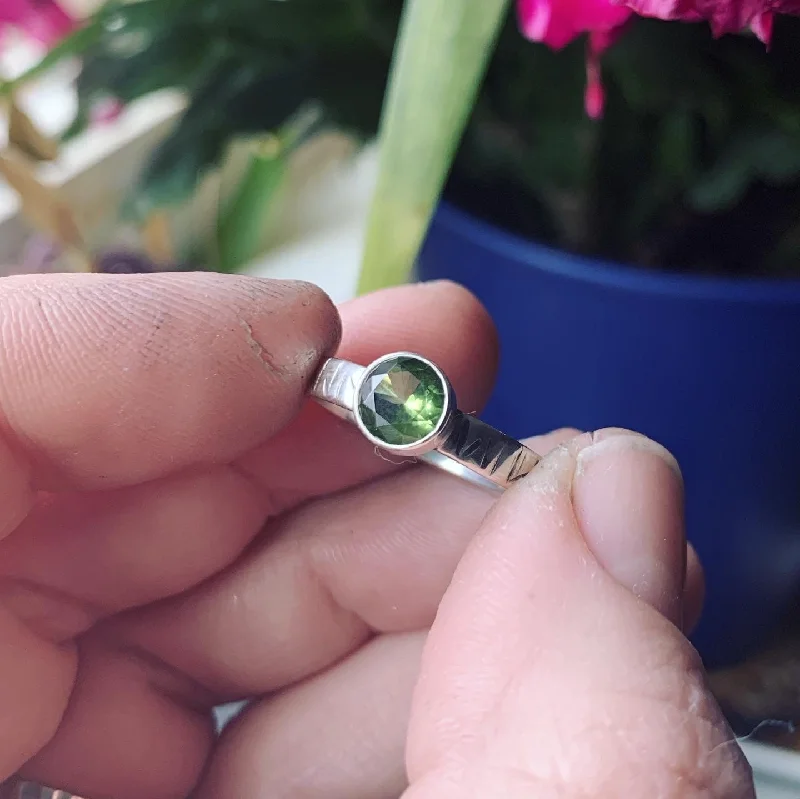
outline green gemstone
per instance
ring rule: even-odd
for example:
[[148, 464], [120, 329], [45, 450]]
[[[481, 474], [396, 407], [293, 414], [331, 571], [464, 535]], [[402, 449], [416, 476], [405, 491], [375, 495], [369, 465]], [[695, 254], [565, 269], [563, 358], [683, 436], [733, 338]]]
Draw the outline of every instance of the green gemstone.
[[385, 360], [372, 370], [363, 383], [360, 394], [358, 408], [359, 417], [371, 435], [388, 445], [409, 445], [419, 442], [434, 432], [444, 413], [446, 402], [445, 387], [441, 378], [433, 368], [425, 362], [413, 357], [402, 356]]

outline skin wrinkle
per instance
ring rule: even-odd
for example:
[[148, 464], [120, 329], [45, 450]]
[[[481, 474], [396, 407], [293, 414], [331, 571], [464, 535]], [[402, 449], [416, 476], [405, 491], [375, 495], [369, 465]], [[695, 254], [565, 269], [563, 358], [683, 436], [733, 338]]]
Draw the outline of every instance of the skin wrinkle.
[[[6, 634], [15, 624], [19, 626], [12, 636], [25, 650], [34, 652], [36, 669], [39, 679], [39, 701], [32, 706], [24, 719], [17, 717], [17, 724], [10, 727], [6, 724], [0, 724], [0, 779], [5, 778], [21, 763], [33, 755], [42, 744], [50, 741], [55, 735], [65, 715], [76, 680], [78, 666], [77, 647], [72, 643], [55, 648], [39, 639], [31, 629], [0, 604], [0, 626]], [[39, 727], [34, 748], [24, 753], [17, 763], [11, 764], [3, 759], [9, 753], [19, 756], [21, 745], [27, 745], [30, 737], [28, 727]], [[12, 651], [12, 669], [14, 664]], [[46, 652], [46, 659], [41, 656]], [[3, 687], [0, 683], [0, 694]]]
[[158, 346], [158, 340], [160, 336], [160, 332], [167, 320], [166, 312], [157, 310], [150, 325], [150, 329], [142, 345], [142, 354], [151, 355], [153, 364], [157, 363], [161, 355], [162, 348]]
[[[95, 602], [77, 595], [75, 591], [61, 590], [54, 587], [41, 585], [37, 580], [12, 574], [0, 578], [0, 601], [39, 636], [58, 644], [79, 635], [84, 634], [118, 608], [104, 607]], [[218, 467], [220, 474], [226, 470], [244, 487], [254, 502], [265, 507], [263, 515], [267, 515], [263, 491], [249, 479], [230, 467]], [[227, 553], [227, 564], [233, 563], [250, 544], [253, 535], [242, 535], [241, 546]], [[220, 559], [213, 567], [206, 568], [202, 575], [195, 571], [191, 584], [225, 566], [226, 562]], [[175, 586], [174, 594], [182, 592], [188, 585]], [[201, 473], [196, 476], [199, 480], [208, 478]], [[21, 534], [27, 535], [28, 531], [22, 529]], [[3, 550], [0, 544], [0, 558]]]
[[282, 496], [278, 497], [265, 482], [259, 479], [257, 475], [243, 466], [238, 459], [221, 468], [228, 469], [250, 487], [252, 495], [262, 504], [264, 520], [262, 527], [248, 544], [246, 548], [252, 546], [263, 532], [268, 522], [282, 512], [284, 502], [288, 503], [292, 499]]
[[9, 536], [25, 519], [36, 503], [36, 495], [31, 482], [31, 466], [18, 447], [12, 446], [6, 439], [2, 430], [2, 409], [0, 409], [0, 472], [6, 475], [0, 490], [2, 505], [0, 509], [0, 542]]
[[[654, 794], [671, 799], [686, 799], [685, 788], [676, 789], [676, 782], [684, 787], [687, 783], [697, 790], [690, 796], [730, 799], [735, 796], [749, 797], [750, 793], [741, 793], [741, 786], [747, 784], [748, 775], [738, 758], [727, 756], [719, 758], [719, 751], [730, 745], [734, 754], [735, 738], [708, 694], [701, 666], [688, 644], [663, 661], [662, 666], [643, 664], [638, 673], [650, 676], [641, 688], [651, 686], [659, 689], [654, 694], [639, 690], [631, 694], [631, 684], [620, 687], [605, 684], [599, 692], [612, 706], [616, 701], [628, 702], [635, 696], [638, 713], [629, 726], [617, 720], [619, 738], [631, 756], [618, 758], [621, 763], [635, 762], [643, 756], [653, 782], [650, 796], [658, 785], [665, 786]], [[676, 730], [672, 736], [673, 746], [665, 745], [660, 738]], [[652, 766], [663, 757], [667, 756], [661, 772]], [[655, 740], [651, 748], [642, 745], [649, 739]], [[710, 745], [722, 735], [727, 740]], [[597, 695], [592, 695], [591, 701], [597, 704]], [[646, 724], [643, 736], [641, 726]], [[575, 757], [566, 760], [577, 762]], [[715, 788], [723, 788], [722, 794]]]
[[[201, 772], [205, 753], [209, 752], [214, 738], [212, 715], [207, 708], [198, 709], [180, 693], [174, 693], [163, 682], [154, 684], [145, 661], [111, 648], [89, 636], [78, 639], [79, 667], [61, 724], [74, 728], [74, 738], [81, 739], [93, 749], [99, 742], [110, 747], [106, 756], [111, 762], [118, 761], [129, 773], [128, 780], [140, 787], [133, 793], [129, 787], [125, 796], [183, 799], [196, 783]], [[102, 776], [92, 789], [82, 790], [79, 786], [85, 783], [85, 773], [91, 770], [91, 757], [79, 761], [74, 756], [74, 740], [58, 735], [49, 739], [38, 753], [20, 768], [18, 776], [46, 785], [56, 784], [70, 793], [109, 798], [116, 795]], [[158, 715], [159, 721], [186, 743], [186, 753], [176, 749], [171, 742], [156, 743], [157, 736], [145, 735], [133, 707], [144, 704]], [[107, 708], [108, 718], [95, 727], [86, 717], [87, 695]], [[174, 770], [172, 782], [161, 784], [157, 775], [166, 760], [172, 760]], [[68, 763], [54, 774], [46, 762], [53, 757], [54, 749]], [[118, 755], [130, 746], [138, 753], [138, 763], [133, 767]]]
[[142, 647], [119, 640], [115, 641], [114, 637], [108, 637], [102, 642], [106, 645], [114, 643], [118, 652], [128, 658], [137, 662], [141, 665], [149, 685], [161, 695], [178, 703], [184, 707], [204, 715], [208, 715], [208, 708], [218, 703], [219, 697], [182, 670], [178, 669], [156, 654]]
[[348, 617], [351, 624], [353, 638], [362, 638], [362, 645], [379, 632], [355, 608], [351, 607], [338, 596], [324, 567], [327, 559], [314, 544], [313, 538], [310, 546], [303, 546], [302, 540], [297, 542], [293, 547], [308, 574], [314, 582], [328, 607], [332, 618], [336, 618], [341, 625], [344, 617]]
[[[735, 786], [746, 785], [752, 775], [748, 764], [739, 755], [735, 737], [715, 703], [711, 700], [706, 678], [699, 664], [683, 684], [683, 704], [688, 711], [685, 724], [688, 740], [693, 740], [696, 751], [696, 765], [684, 772], [688, 780], [703, 796], [703, 791], [710, 792], [715, 784]], [[709, 745], [720, 736], [724, 739], [713, 745]], [[739, 791], [739, 795], [749, 795]]]
[[[636, 784], [642, 789], [633, 796], [657, 796], [666, 799], [687, 799], [693, 797], [732, 799], [731, 790], [744, 783], [741, 772], [733, 766], [733, 760], [722, 764], [713, 758], [703, 756], [703, 741], [717, 736], [718, 728], [708, 719], [686, 718], [683, 724], [674, 724], [674, 706], [663, 707], [666, 712], [663, 718], [659, 714], [660, 703], [655, 702], [650, 713], [641, 712], [628, 726], [618, 717], [613, 723], [601, 724], [593, 720], [588, 726], [577, 727], [574, 719], [566, 716], [549, 726], [551, 747], [559, 740], [562, 744], [559, 754], [549, 752], [550, 770], [537, 769], [536, 752], [532, 752], [534, 761], [507, 764], [508, 751], [492, 754], [486, 758], [489, 763], [496, 760], [520, 774], [529, 774], [538, 782], [552, 787], [558, 786], [560, 794], [571, 798], [585, 795], [604, 796], [618, 795], [624, 784]], [[615, 752], [620, 756], [614, 761], [596, 761], [591, 768], [585, 754], [596, 751]], [[694, 742], [676, 753], [663, 739], [673, 737], [677, 742], [683, 738]], [[596, 708], [599, 704], [597, 696], [592, 693], [585, 699]], [[565, 764], [582, 767], [577, 771], [564, 771]], [[727, 745], [723, 743], [711, 750], [709, 755]], [[463, 762], [474, 762], [474, 752]], [[686, 786], [691, 786], [695, 792], [687, 795]], [[605, 791], [594, 792], [602, 785], [608, 786]], [[711, 792], [715, 786], [723, 792]], [[625, 694], [624, 699], [629, 700], [631, 695]], [[496, 724], [502, 730], [503, 722]]]
[[[255, 338], [252, 326], [245, 319], [240, 318], [239, 323], [245, 332], [247, 344], [250, 349], [263, 366], [271, 373], [278, 375], [281, 379], [285, 379], [287, 375], [287, 367], [279, 365], [269, 351]], [[315, 356], [313, 354], [310, 360], [313, 361]]]
[[55, 328], [50, 318], [50, 314], [41, 294], [35, 298], [35, 305], [37, 309], [40, 322], [47, 337], [52, 340], [56, 340], [56, 333]]
[[[630, 755], [618, 758], [620, 762], [628, 764], [643, 761], [651, 771], [649, 782], [660, 783], [658, 768], [652, 768], [661, 751], [676, 754], [675, 760], [663, 764], [664, 784], [684, 783], [702, 786], [708, 784], [708, 775], [718, 773], [715, 763], [705, 761], [703, 741], [718, 737], [719, 724], [702, 688], [695, 681], [683, 696], [680, 680], [677, 693], [659, 691], [658, 695], [637, 694], [640, 709], [649, 706], [651, 711], [637, 715], [628, 727], [618, 718], [612, 723], [606, 713], [607, 724], [600, 724], [594, 719], [586, 726], [577, 727], [575, 717], [551, 718], [548, 729], [550, 746], [561, 741], [560, 755], [552, 751], [547, 755], [552, 768], [545, 773], [537, 768], [536, 751], [517, 753], [524, 760], [515, 763], [513, 753], [511, 769], [534, 777], [537, 782], [563, 786], [564, 794], [572, 798], [585, 786], [602, 784], [619, 785], [619, 777], [611, 773], [604, 776], [594, 770], [575, 773], [563, 772], [563, 764], [587, 764], [583, 752], [618, 750], [621, 743]], [[528, 690], [522, 676], [509, 679], [497, 692], [497, 702], [483, 720], [471, 720], [475, 727], [483, 730], [483, 746], [490, 751], [484, 755], [488, 762], [507, 760], [512, 750], [502, 743], [502, 731], [508, 728], [505, 717], [513, 719]], [[593, 686], [584, 700], [575, 699], [576, 707], [604, 707], [607, 700], [613, 707], [616, 693], [621, 701], [630, 701], [630, 688], [604, 687]], [[660, 737], [667, 731], [685, 727], [692, 744], [678, 752], [661, 744]], [[663, 665], [667, 679], [660, 677], [657, 670], [647, 683], [662, 687], [673, 682], [672, 676], [683, 670], [673, 662]], [[480, 754], [471, 747], [459, 753], [456, 762], [466, 764], [480, 760]], [[514, 675], [526, 675], [535, 670], [528, 657], [525, 663], [511, 670]], [[686, 794], [669, 790], [664, 796], [686, 798]], [[651, 749], [644, 744], [654, 733], [657, 741]], [[491, 753], [494, 740], [499, 740], [500, 752]], [[609, 745], [609, 734], [619, 743]], [[644, 665], [640, 673], [649, 674], [650, 670]], [[676, 724], [675, 714], [684, 722]], [[530, 755], [535, 759], [525, 762]]]
[[[105, 335], [108, 344], [103, 361], [81, 357], [82, 342], [93, 337], [87, 331], [86, 320], [94, 318], [112, 318], [108, 304], [97, 302], [97, 292], [77, 291], [78, 296], [84, 301], [71, 305], [66, 319], [57, 319], [58, 324], [70, 331], [70, 343], [76, 342], [79, 346], [65, 349], [76, 354], [69, 361], [69, 369], [74, 374], [85, 375], [84, 383], [93, 387], [100, 394], [108, 390], [109, 382], [102, 364], [114, 363], [115, 354], [125, 343], [125, 331], [133, 326], [132, 322], [123, 325], [122, 330], [111, 336]], [[20, 307], [20, 322], [26, 331], [15, 340], [36, 348], [28, 360], [29, 368], [23, 371], [30, 374], [37, 385], [53, 380], [49, 366], [55, 355], [64, 351], [62, 336], [56, 335], [53, 316], [58, 316], [65, 303], [54, 304], [53, 297], [57, 299], [62, 295], [52, 295], [34, 291], [34, 301]], [[11, 414], [2, 413], [3, 422], [34, 451], [41, 452], [36, 443], [13, 423]], [[123, 313], [118, 317], [114, 316], [115, 327], [119, 328], [119, 319], [126, 320], [131, 319], [128, 305], [120, 306]], [[18, 304], [15, 300], [4, 302], [4, 312], [10, 308], [12, 317]], [[70, 450], [64, 450], [62, 457], [68, 464], [74, 455]], [[0, 300], [15, 297], [13, 292], [9, 295], [0, 293]], [[21, 348], [15, 347], [10, 352], [18, 353]], [[29, 297], [26, 293], [20, 292], [20, 296]], [[39, 335], [32, 335], [30, 331], [36, 331]], [[64, 369], [63, 360], [59, 368]], [[42, 365], [47, 367], [43, 372]]]
[[57, 644], [61, 644], [90, 629], [104, 614], [104, 610], [94, 603], [50, 586], [45, 586], [24, 578], [3, 575], [0, 579], [0, 602], [39, 637]]
[[[46, 360], [44, 349], [53, 337], [26, 335], [24, 331], [30, 328], [36, 329], [36, 322], [29, 319], [26, 306], [14, 301], [2, 302], [5, 293], [0, 293], [0, 340], [2, 347], [1, 371], [10, 373], [19, 372], [36, 375], [42, 362]], [[8, 399], [0, 382], [0, 430], [4, 431], [7, 439], [20, 441], [21, 446], [35, 453], [39, 453], [39, 447], [31, 437], [14, 425], [12, 416], [7, 409]], [[35, 401], [37, 397], [35, 393], [31, 400]]]

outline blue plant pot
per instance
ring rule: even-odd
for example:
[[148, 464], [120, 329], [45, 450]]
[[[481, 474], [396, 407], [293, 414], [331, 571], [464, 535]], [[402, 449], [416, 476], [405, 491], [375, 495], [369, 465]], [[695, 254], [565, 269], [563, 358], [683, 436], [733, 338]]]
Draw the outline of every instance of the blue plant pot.
[[764, 642], [800, 588], [800, 281], [737, 280], [654, 272], [581, 258], [536, 245], [476, 219], [445, 204], [435, 218], [417, 265], [420, 280], [447, 278], [466, 286], [482, 300], [498, 326], [502, 349], [499, 382], [482, 418], [517, 438], [564, 426], [590, 430], [612, 425], [638, 430], [665, 444], [677, 457], [685, 474], [688, 534], [707, 569], [707, 605], [693, 641], [710, 667], [734, 662]]

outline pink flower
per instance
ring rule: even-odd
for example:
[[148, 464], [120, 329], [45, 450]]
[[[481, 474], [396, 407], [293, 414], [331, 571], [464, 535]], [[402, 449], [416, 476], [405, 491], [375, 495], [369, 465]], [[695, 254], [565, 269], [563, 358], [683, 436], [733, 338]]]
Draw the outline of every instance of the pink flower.
[[632, 14], [631, 10], [625, 6], [612, 4], [609, 0], [519, 0], [518, 11], [521, 26], [524, 34], [533, 41], [542, 42], [554, 49], [561, 49], [582, 33], [603, 33], [611, 37], [625, 24]]
[[731, 33], [741, 33], [749, 28], [762, 41], [768, 45], [771, 38], [775, 14], [800, 15], [800, 0], [518, 0], [518, 14], [523, 33], [531, 40], [544, 43], [554, 49], [562, 48], [584, 32], [590, 34], [587, 49], [587, 84], [585, 96], [585, 105], [588, 116], [598, 119], [603, 113], [604, 95], [601, 78], [600, 56], [618, 37], [633, 14], [665, 20], [680, 20], [691, 22], [707, 20], [716, 36]]
[[115, 122], [120, 117], [124, 110], [124, 104], [116, 98], [112, 97], [105, 97], [99, 99], [91, 106], [89, 114], [91, 124], [101, 126]]
[[76, 25], [75, 20], [54, 0], [0, 0], [0, 28], [10, 26], [18, 28], [30, 37], [36, 40], [47, 47], [51, 47], [61, 39], [73, 31]]
[[518, 0], [518, 13], [522, 31], [531, 40], [544, 43], [554, 49], [561, 49], [582, 33], [589, 33], [587, 56], [587, 86], [585, 96], [585, 105], [588, 116], [595, 119], [603, 115], [604, 97], [600, 69], [600, 56], [618, 37], [633, 14], [631, 9], [623, 5], [613, 3], [608, 0]]
[[626, 5], [642, 16], [659, 18], [665, 20], [708, 20], [715, 35], [719, 36], [729, 33], [740, 33], [749, 28], [764, 42], [768, 43], [771, 37], [773, 19], [775, 14], [787, 14], [800, 15], [800, 0], [624, 0]]

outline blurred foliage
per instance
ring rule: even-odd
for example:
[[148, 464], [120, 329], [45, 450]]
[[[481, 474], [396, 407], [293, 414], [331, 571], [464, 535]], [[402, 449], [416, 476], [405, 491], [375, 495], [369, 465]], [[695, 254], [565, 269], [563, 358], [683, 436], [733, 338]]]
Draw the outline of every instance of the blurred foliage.
[[[368, 137], [375, 135], [398, 15], [397, 3], [380, 0], [147, 0], [127, 4], [113, 0], [102, 8], [84, 29], [74, 35], [75, 51], [83, 55], [83, 66], [78, 80], [79, 112], [69, 135], [75, 135], [87, 124], [94, 102], [109, 95], [127, 103], [160, 89], [177, 88], [189, 94], [190, 102], [176, 129], [153, 156], [127, 208], [141, 218], [158, 208], [183, 203], [207, 171], [220, 163], [232, 138], [271, 133], [309, 104], [321, 109], [319, 128], [332, 127]], [[70, 40], [61, 45], [65, 53], [70, 50]]]
[[603, 119], [595, 124], [583, 114], [584, 43], [577, 42], [558, 53], [525, 42], [509, 20], [451, 176], [448, 197], [471, 211], [519, 233], [576, 252], [642, 265], [710, 272], [800, 275], [800, 19], [786, 17], [779, 19], [770, 52], [753, 37], [731, 36], [714, 39], [706, 25], [638, 20], [605, 56], [603, 74], [608, 99]]
[[[556, 53], [523, 39], [510, 13], [446, 185], [446, 198], [512, 231], [565, 249], [638, 264], [709, 272], [800, 274], [800, 19], [779, 17], [771, 50], [747, 35], [713, 39], [706, 25], [638, 20], [605, 56], [603, 70], [608, 102], [603, 120], [594, 123], [583, 113], [584, 41]], [[90, 23], [61, 45], [61, 55], [82, 52], [84, 65], [79, 79], [80, 111], [73, 133], [88, 119], [93, 102], [108, 94], [127, 102], [164, 87], [185, 89], [191, 101], [176, 129], [149, 161], [130, 207], [141, 215], [188, 198], [205, 172], [219, 163], [231, 139], [275, 131], [304, 108], [318, 111], [316, 130], [333, 127], [367, 140], [376, 134], [403, 0], [140, 0], [131, 4], [111, 0]]]

